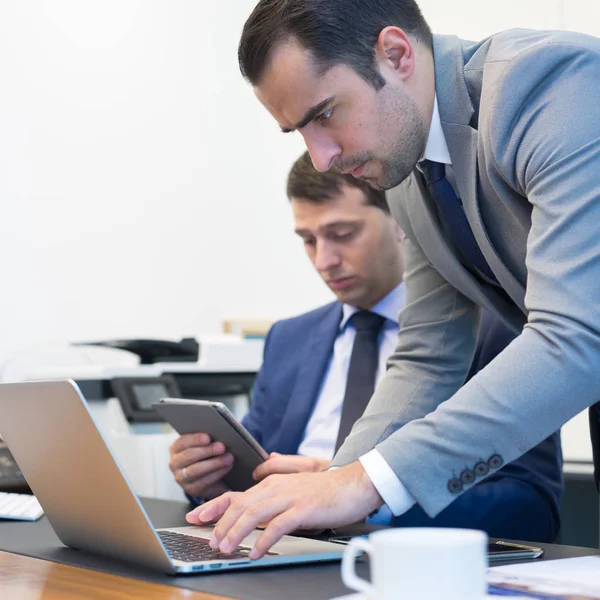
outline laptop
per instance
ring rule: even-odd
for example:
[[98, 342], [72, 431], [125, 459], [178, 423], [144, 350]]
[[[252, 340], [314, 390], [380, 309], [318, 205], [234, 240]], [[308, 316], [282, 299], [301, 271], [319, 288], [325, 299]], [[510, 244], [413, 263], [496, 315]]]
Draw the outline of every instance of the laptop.
[[214, 550], [207, 544], [213, 527], [188, 526], [156, 530], [96, 425], [78, 385], [70, 380], [0, 384], [0, 432], [62, 543], [70, 547], [118, 558], [169, 574], [194, 573], [208, 573], [222, 570], [277, 566], [291, 564], [340, 560], [343, 553], [343, 545], [293, 536], [284, 536], [262, 559], [250, 560], [247, 556], [261, 531], [252, 532], [234, 553], [227, 555]]

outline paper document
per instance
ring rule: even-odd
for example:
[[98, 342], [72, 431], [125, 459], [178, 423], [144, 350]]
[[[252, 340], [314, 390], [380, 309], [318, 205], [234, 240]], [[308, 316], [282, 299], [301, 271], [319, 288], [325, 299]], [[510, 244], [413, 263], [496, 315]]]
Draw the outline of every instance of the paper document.
[[524, 563], [515, 565], [499, 566], [488, 569], [488, 593], [492, 596], [519, 597], [523, 600], [531, 599], [540, 600], [600, 600], [600, 556], [588, 556], [575, 558]]

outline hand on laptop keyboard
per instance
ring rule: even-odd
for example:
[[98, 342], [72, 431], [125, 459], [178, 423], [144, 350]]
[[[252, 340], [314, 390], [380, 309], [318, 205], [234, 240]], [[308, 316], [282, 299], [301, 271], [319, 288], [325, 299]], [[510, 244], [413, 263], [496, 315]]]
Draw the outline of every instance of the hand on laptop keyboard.
[[[193, 562], [213, 560], [220, 560], [227, 561], [243, 558], [247, 558], [252, 548], [241, 546], [235, 551], [229, 554], [224, 554], [212, 549], [209, 545], [208, 539], [198, 537], [169, 531], [157, 531], [167, 551], [172, 558], [187, 562]], [[275, 556], [279, 553], [271, 552], [265, 553], [270, 556]]]
[[25, 494], [0, 492], [0, 519], [23, 520], [30, 521], [34, 521], [40, 518], [45, 513], [35, 496]]

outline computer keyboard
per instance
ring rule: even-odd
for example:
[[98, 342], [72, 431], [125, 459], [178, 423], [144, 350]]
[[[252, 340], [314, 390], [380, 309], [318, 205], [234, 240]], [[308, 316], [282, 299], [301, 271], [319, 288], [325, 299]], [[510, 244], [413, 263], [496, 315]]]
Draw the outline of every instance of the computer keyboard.
[[0, 492], [0, 519], [23, 520], [30, 521], [34, 521], [40, 518], [45, 513], [35, 496], [25, 494]]
[[[247, 558], [251, 548], [247, 547], [240, 547], [235, 551], [230, 554], [224, 554], [211, 548], [207, 539], [169, 531], [157, 531], [167, 551], [172, 558], [186, 562], [197, 562], [215, 560], [219, 560], [223, 561]], [[266, 555], [273, 556], [278, 554], [276, 553], [267, 551]]]

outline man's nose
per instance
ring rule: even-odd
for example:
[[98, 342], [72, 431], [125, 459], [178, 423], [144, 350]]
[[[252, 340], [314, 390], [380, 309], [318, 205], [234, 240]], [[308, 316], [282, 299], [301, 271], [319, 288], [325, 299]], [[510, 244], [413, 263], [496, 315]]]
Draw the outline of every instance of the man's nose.
[[326, 241], [317, 242], [315, 258], [315, 267], [321, 273], [329, 271], [339, 266], [340, 262], [341, 262], [339, 254], [332, 245]]
[[303, 135], [308, 151], [314, 166], [317, 171], [322, 172], [328, 171], [333, 165], [337, 157], [341, 155], [341, 146], [326, 136], [305, 132], [301, 135]]

